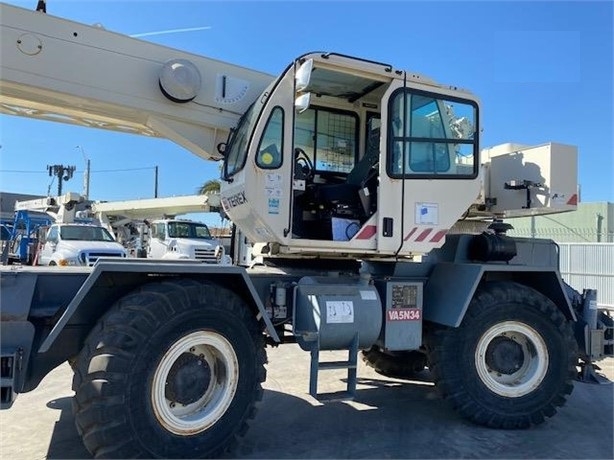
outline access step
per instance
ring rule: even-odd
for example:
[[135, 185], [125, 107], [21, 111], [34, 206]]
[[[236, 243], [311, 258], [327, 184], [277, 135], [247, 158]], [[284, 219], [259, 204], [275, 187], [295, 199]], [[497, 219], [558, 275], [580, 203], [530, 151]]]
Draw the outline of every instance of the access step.
[[[348, 359], [339, 361], [320, 361], [320, 352], [319, 343], [315, 343], [311, 351], [310, 379], [309, 388], [309, 394], [319, 401], [324, 402], [353, 400], [355, 396], [356, 390], [357, 376], [358, 336], [356, 334], [346, 350], [348, 351]], [[346, 391], [342, 392], [319, 394], [317, 390], [318, 382], [318, 374], [320, 370], [334, 370], [337, 369], [348, 369]]]

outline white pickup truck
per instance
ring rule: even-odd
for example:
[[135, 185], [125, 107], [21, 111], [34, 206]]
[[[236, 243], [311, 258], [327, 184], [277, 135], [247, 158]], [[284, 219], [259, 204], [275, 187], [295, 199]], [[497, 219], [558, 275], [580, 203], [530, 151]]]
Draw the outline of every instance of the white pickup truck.
[[149, 222], [149, 238], [146, 246], [148, 258], [159, 259], [194, 259], [214, 264], [231, 264], [231, 258], [226, 254], [222, 244], [212, 236], [206, 224], [194, 221], [181, 219], [158, 219]]
[[117, 257], [126, 258], [127, 252], [123, 246], [117, 242], [108, 230], [100, 226], [88, 224], [65, 223], [51, 225], [43, 238], [37, 259], [37, 265], [52, 266], [92, 266], [101, 257]]

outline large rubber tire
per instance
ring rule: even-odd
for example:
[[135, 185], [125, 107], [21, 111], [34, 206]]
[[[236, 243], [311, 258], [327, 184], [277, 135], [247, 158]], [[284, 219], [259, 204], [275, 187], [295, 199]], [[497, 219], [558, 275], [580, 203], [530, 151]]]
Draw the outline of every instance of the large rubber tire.
[[377, 346], [373, 346], [368, 350], [362, 350], [362, 356], [363, 362], [368, 366], [372, 368], [378, 373], [387, 377], [402, 379], [411, 379], [425, 369], [427, 363], [425, 354], [417, 351], [392, 352], [388, 353], [383, 351]]
[[496, 428], [524, 428], [541, 423], [556, 412], [556, 407], [562, 406], [573, 389], [572, 381], [576, 373], [577, 346], [570, 323], [552, 301], [529, 287], [512, 282], [487, 283], [475, 295], [459, 328], [433, 328], [427, 339], [430, 372], [440, 392], [462, 416], [478, 424]]
[[256, 414], [256, 403], [262, 399], [266, 358], [263, 335], [253, 314], [238, 296], [227, 289], [187, 278], [148, 284], [122, 298], [102, 317], [89, 336], [78, 358], [73, 383], [73, 410], [77, 428], [88, 451], [96, 458], [193, 458], [216, 457], [229, 449], [237, 438], [246, 432], [248, 420]]

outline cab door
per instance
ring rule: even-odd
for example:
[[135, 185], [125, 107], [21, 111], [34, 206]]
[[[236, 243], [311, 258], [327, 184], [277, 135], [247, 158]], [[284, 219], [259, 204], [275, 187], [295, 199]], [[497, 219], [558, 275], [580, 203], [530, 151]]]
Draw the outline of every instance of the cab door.
[[380, 207], [378, 248], [396, 255], [423, 254], [445, 243], [445, 236], [455, 224], [464, 215], [479, 193], [478, 103], [470, 94], [443, 88], [436, 88], [406, 79], [395, 88], [390, 88], [386, 105], [382, 115], [386, 122], [385, 161], [380, 171]]
[[151, 233], [149, 238], [148, 243], [147, 253], [149, 258], [157, 259], [161, 259], [167, 253], [167, 248], [166, 223], [155, 223], [151, 225]]
[[59, 227], [54, 225], [50, 227], [46, 235], [45, 240], [40, 252], [38, 259], [38, 264], [46, 266], [50, 263], [52, 255], [56, 248], [59, 241]]

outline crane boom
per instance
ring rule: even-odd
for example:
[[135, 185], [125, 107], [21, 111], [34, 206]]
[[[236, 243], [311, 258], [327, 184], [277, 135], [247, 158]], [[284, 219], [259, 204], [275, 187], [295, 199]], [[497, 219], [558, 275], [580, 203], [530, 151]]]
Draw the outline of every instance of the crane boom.
[[274, 78], [264, 73], [125, 36], [99, 27], [81, 24], [57, 17], [8, 5], [0, 4], [0, 76], [0, 112], [4, 113], [165, 138], [177, 143], [204, 159], [220, 159], [216, 145], [226, 140], [229, 131], [250, 105]]
[[70, 223], [74, 221], [76, 210], [76, 205], [84, 202], [84, 196], [70, 192], [60, 196], [50, 197], [19, 201], [15, 202], [15, 211], [32, 211], [45, 213], [52, 217], [56, 223]]
[[210, 195], [197, 195], [181, 196], [135, 200], [130, 200], [111, 202], [96, 202], [92, 204], [91, 209], [93, 213], [100, 216], [107, 215], [119, 215], [133, 219], [144, 219], [157, 218], [169, 215], [173, 216], [196, 212], [211, 212], [212, 208], [220, 208], [220, 199], [219, 194], [212, 194]]
[[553, 143], [535, 147], [507, 144], [480, 151], [480, 106], [478, 98], [469, 91], [436, 82], [417, 73], [398, 70], [388, 64], [335, 53], [312, 52], [296, 58], [276, 79], [270, 75], [43, 14], [0, 4], [0, 112], [165, 138], [206, 159], [224, 159], [220, 197], [225, 213], [250, 241], [262, 243], [272, 257], [329, 257], [394, 258], [424, 254], [444, 244], [446, 235], [466, 230], [464, 225], [495, 218], [572, 211], [577, 203], [576, 148]]

